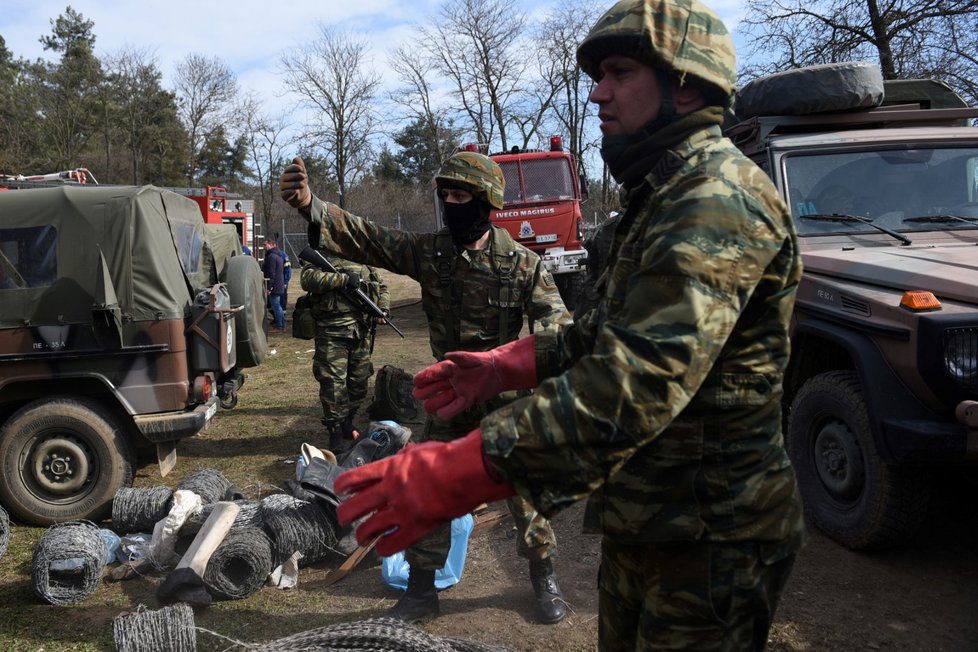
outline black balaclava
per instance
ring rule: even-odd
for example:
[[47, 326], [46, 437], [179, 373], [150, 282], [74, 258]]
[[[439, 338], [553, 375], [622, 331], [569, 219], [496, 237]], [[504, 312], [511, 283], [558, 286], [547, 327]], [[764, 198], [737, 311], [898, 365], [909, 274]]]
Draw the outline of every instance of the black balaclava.
[[463, 203], [449, 203], [442, 200], [446, 224], [449, 230], [454, 244], [459, 247], [475, 242], [489, 230], [491, 225], [489, 216], [491, 210], [488, 204], [474, 195], [470, 201]]

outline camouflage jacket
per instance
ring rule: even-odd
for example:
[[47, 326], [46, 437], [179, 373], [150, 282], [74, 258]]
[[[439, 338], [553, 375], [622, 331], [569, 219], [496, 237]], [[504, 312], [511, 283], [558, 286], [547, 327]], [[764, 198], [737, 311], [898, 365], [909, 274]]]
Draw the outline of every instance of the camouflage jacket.
[[[569, 316], [550, 273], [546, 271], [537, 255], [514, 241], [504, 229], [493, 226], [489, 246], [481, 252], [457, 251], [446, 228], [435, 233], [416, 233], [383, 227], [314, 197], [311, 209], [311, 221], [321, 226], [321, 248], [334, 251], [345, 258], [411, 277], [420, 283], [423, 309], [427, 317], [432, 355], [440, 361], [448, 350], [483, 351], [518, 338], [525, 318], [534, 332], [555, 334], [559, 323], [569, 321]], [[474, 419], [470, 413], [455, 420], [457, 431], [475, 428], [484, 410]]]
[[593, 498], [605, 535], [624, 541], [799, 541], [802, 526], [800, 497], [781, 434], [782, 381], [789, 354], [788, 326], [801, 270], [796, 234], [788, 213], [767, 176], [723, 137], [716, 126], [694, 132], [666, 155], [632, 192], [613, 241], [598, 308], [557, 334], [557, 363], [563, 372], [542, 382], [533, 395], [508, 405], [481, 421], [485, 449], [500, 472], [547, 517], [600, 488]]
[[389, 310], [390, 302], [389, 293], [386, 285], [374, 269], [367, 266], [345, 260], [324, 250], [323, 255], [340, 271], [336, 273], [325, 271], [309, 263], [303, 266], [300, 279], [302, 289], [310, 293], [312, 315], [317, 323], [317, 331], [325, 335], [360, 337], [366, 337], [372, 317], [358, 305], [348, 299], [340, 290], [346, 284], [347, 276], [341, 272], [347, 271], [357, 273], [365, 285], [365, 292], [382, 310]]

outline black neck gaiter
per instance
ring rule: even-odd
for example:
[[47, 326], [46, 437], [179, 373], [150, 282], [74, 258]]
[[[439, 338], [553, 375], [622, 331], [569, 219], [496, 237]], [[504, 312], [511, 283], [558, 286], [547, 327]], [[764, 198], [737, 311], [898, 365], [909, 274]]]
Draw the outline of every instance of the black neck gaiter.
[[483, 202], [474, 198], [462, 204], [456, 203], [443, 202], [445, 220], [454, 244], [461, 247], [476, 241], [490, 229], [489, 209]]
[[628, 189], [633, 188], [639, 184], [666, 150], [684, 140], [692, 133], [710, 126], [723, 124], [723, 109], [715, 106], [707, 106], [693, 112], [674, 116], [666, 120], [659, 118], [647, 124], [639, 131], [634, 133], [605, 136], [602, 142], [601, 154], [614, 178]]

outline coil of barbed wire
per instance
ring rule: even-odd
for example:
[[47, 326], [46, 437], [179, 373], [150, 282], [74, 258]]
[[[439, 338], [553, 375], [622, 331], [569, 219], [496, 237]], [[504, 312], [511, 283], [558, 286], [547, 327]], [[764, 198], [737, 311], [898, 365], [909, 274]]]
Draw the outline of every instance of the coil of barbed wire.
[[143, 605], [139, 605], [136, 612], [117, 616], [113, 621], [113, 634], [117, 652], [196, 652], [196, 632], [192, 607], [185, 603], [177, 603], [154, 611], [149, 610]]
[[47, 602], [57, 605], [67, 605], [79, 603], [93, 594], [100, 582], [105, 560], [105, 545], [96, 524], [86, 521], [71, 521], [50, 526], [35, 546], [32, 558], [32, 587], [36, 595]]
[[142, 488], [129, 487], [119, 489], [114, 497], [112, 505], [112, 519], [113, 529], [117, 532], [125, 534], [134, 533], [152, 533], [155, 524], [167, 516], [172, 505], [173, 492], [170, 488], [162, 486]]
[[325, 559], [336, 546], [337, 542], [336, 526], [329, 514], [317, 504], [296, 499], [294, 504], [278, 510], [267, 509], [263, 511], [265, 529], [272, 539], [275, 565], [281, 564], [297, 551], [301, 552], [303, 566]]
[[402, 652], [515, 652], [509, 648], [487, 645], [475, 641], [443, 638], [430, 634], [397, 619], [386, 617], [332, 625], [295, 634], [266, 643], [256, 648], [260, 652], [296, 652], [328, 650]]
[[203, 582], [209, 593], [218, 598], [233, 600], [246, 598], [258, 591], [264, 584], [273, 567], [272, 541], [260, 527], [233, 527], [211, 556], [204, 573]]
[[269, 514], [278, 512], [288, 508], [295, 508], [301, 503], [307, 502], [286, 493], [276, 493], [267, 495], [259, 501], [260, 516], [263, 522]]
[[[238, 505], [239, 510], [233, 521], [232, 527], [261, 527], [263, 523], [259, 502], [252, 500], [234, 500], [234, 504]], [[189, 515], [180, 529], [180, 537], [198, 532], [218, 503], [203, 504], [201, 509]]]
[[198, 494], [204, 504], [214, 503], [225, 500], [234, 500], [236, 492], [232, 484], [220, 471], [210, 468], [200, 468], [186, 475], [177, 485], [178, 490], [189, 490]]
[[10, 533], [10, 523], [9, 516], [2, 506], [0, 506], [0, 558], [4, 555], [9, 545]]

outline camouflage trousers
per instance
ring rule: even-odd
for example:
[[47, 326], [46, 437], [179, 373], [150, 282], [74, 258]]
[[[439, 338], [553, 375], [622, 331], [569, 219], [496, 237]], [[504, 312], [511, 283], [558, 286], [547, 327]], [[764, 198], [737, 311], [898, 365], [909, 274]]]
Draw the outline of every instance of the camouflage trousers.
[[599, 574], [599, 647], [600, 651], [681, 650], [738, 652], [764, 649], [777, 604], [794, 563], [797, 547], [793, 542], [698, 542], [667, 544], [615, 542], [606, 537], [602, 540], [602, 556]]
[[354, 415], [366, 398], [369, 380], [373, 373], [373, 366], [371, 361], [369, 337], [365, 338], [326, 336], [317, 333], [315, 340], [316, 349], [313, 360], [313, 373], [320, 386], [320, 395], [325, 423], [337, 423]]
[[[540, 515], [529, 502], [518, 496], [513, 496], [506, 501], [518, 533], [517, 542], [517, 552], [520, 557], [533, 561], [546, 559], [555, 553], [556, 542], [554, 533], [547, 519]], [[445, 566], [451, 542], [451, 530], [450, 523], [445, 523], [432, 531], [413, 546], [405, 550], [405, 558], [411, 567], [429, 570], [438, 570]], [[456, 424], [450, 424], [429, 416], [420, 440], [449, 441], [468, 434], [473, 428], [460, 432]]]

